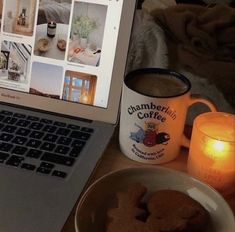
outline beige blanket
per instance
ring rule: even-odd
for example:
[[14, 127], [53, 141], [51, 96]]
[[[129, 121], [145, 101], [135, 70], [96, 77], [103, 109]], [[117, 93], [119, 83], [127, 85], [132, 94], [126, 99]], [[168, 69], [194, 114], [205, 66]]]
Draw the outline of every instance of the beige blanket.
[[214, 83], [221, 91], [229, 103], [235, 108], [235, 86], [234, 82], [235, 78], [235, 9], [228, 6], [220, 4], [213, 7], [206, 7], [194, 5], [182, 4], [177, 4], [179, 5], [169, 7], [163, 10], [159, 9], [152, 12], [152, 14], [155, 20], [165, 31], [169, 37], [173, 39], [174, 43], [177, 44], [177, 58], [180, 65], [194, 73], [207, 79]]

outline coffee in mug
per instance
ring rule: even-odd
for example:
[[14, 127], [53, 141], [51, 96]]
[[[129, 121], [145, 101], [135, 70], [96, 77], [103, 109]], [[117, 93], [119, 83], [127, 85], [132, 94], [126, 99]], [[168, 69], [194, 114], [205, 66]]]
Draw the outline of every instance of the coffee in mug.
[[121, 105], [119, 140], [121, 150], [125, 155], [134, 160], [146, 163], [157, 164], [168, 162], [176, 158], [180, 151], [182, 145], [187, 146], [189, 143], [183, 134], [187, 113], [189, 106], [197, 102], [205, 103], [211, 111], [216, 111], [214, 104], [210, 101], [199, 96], [191, 95], [191, 83], [187, 78], [179, 73], [167, 69], [149, 68], [135, 70], [126, 75], [124, 82]]
[[[141, 74], [136, 76], [136, 78], [131, 78], [126, 81], [128, 86], [138, 92], [145, 95], [157, 97], [167, 97], [174, 96], [180, 94], [181, 94], [187, 90], [187, 85], [185, 85], [185, 83], [178, 79], [174, 78], [172, 78], [172, 76], [164, 74], [156, 74], [149, 73], [145, 74]], [[157, 77], [157, 82], [156, 80]]]

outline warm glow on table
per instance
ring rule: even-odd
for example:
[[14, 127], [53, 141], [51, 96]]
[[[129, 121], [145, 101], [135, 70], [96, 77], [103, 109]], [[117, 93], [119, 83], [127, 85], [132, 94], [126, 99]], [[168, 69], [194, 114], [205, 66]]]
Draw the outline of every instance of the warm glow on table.
[[189, 153], [188, 166], [188, 172], [192, 175], [209, 184], [215, 188], [223, 194], [228, 194], [235, 190], [235, 115], [227, 114], [219, 112], [214, 113], [208, 113], [202, 114], [196, 118], [194, 122], [192, 136]]

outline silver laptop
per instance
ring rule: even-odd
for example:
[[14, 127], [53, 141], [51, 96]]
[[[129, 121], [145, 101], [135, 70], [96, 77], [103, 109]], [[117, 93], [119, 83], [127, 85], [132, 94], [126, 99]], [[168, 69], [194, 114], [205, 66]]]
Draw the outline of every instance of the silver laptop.
[[124, 74], [129, 41], [135, 7], [135, 0], [11, 0], [0, 0], [1, 29], [0, 34], [1, 53], [0, 58], [0, 232], [54, 232], [61, 230], [110, 139], [117, 122], [122, 82]]

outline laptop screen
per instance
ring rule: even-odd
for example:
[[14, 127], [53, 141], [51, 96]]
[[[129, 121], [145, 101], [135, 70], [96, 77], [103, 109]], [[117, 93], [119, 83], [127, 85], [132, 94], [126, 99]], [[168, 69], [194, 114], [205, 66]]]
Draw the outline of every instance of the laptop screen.
[[[108, 110], [115, 111], [113, 104], [117, 107], [120, 95], [121, 84], [111, 78], [123, 79], [125, 63], [133, 14], [135, 0], [124, 3], [124, 0], [85, 0], [81, 1], [71, 0], [0, 0], [1, 27], [0, 38], [1, 45], [0, 64], [0, 85], [1, 95], [0, 100], [45, 110], [76, 116], [83, 116], [92, 119], [96, 119], [90, 108], [100, 113]], [[127, 20], [124, 26], [123, 16]], [[116, 84], [116, 89], [112, 85]], [[115, 116], [116, 112], [111, 114]]]

